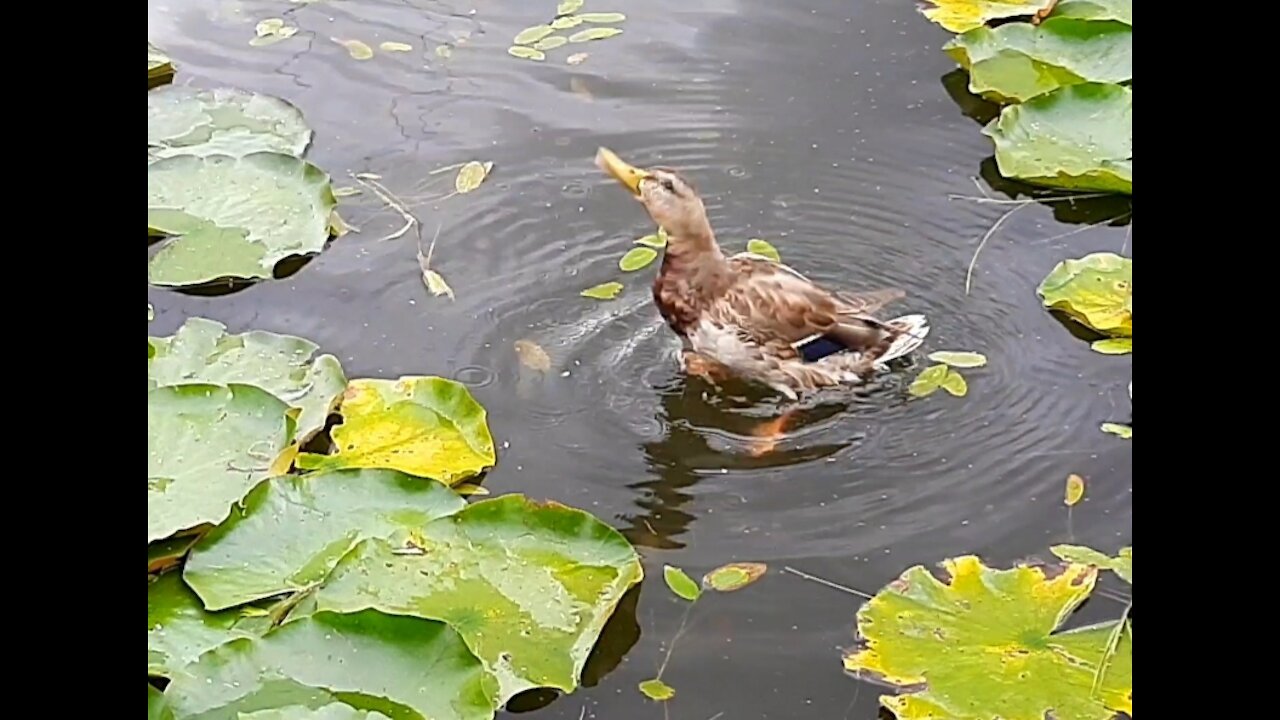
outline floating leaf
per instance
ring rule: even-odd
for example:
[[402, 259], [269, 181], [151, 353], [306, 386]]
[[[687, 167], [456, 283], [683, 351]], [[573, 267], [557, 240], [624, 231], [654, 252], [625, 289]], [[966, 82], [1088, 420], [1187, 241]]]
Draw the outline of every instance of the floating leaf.
[[390, 538], [395, 531], [421, 527], [433, 519], [457, 513], [466, 502], [439, 482], [425, 481], [392, 470], [340, 470], [309, 475], [276, 477], [257, 486], [242, 502], [243, 509], [200, 539], [184, 567], [183, 577], [209, 610], [218, 610], [306, 588], [325, 579], [343, 556], [366, 538]]
[[1119, 436], [1123, 439], [1131, 439], [1132, 435], [1132, 427], [1128, 425], [1108, 422], [1103, 424], [1099, 427], [1102, 431]]
[[781, 262], [780, 254], [773, 245], [762, 239], [750, 239], [747, 244], [747, 252], [759, 255], [775, 262]]
[[1091, 349], [1096, 352], [1103, 354], [1118, 355], [1132, 353], [1132, 337], [1125, 337], [1123, 338], [1110, 338], [1094, 341], [1091, 345]]
[[455, 179], [455, 189], [457, 193], [463, 194], [473, 191], [478, 188], [485, 179], [492, 165], [488, 163], [483, 163], [476, 161], [469, 161], [461, 167]]
[[521, 364], [526, 367], [541, 372], [550, 371], [551, 359], [544, 349], [534, 341], [526, 339], [521, 339], [514, 342], [514, 349]]
[[337, 38], [330, 38], [335, 42], [345, 47], [352, 58], [360, 61], [371, 59], [374, 55], [372, 48], [362, 41], [354, 39], [345, 40]]
[[637, 239], [633, 242], [637, 244], [658, 249], [665, 248], [667, 239], [665, 235], [657, 234], [650, 234]]
[[451, 58], [453, 51], [452, 47], [446, 44], [442, 44], [437, 46], [434, 51], [437, 56], [443, 59]]
[[196, 383], [239, 384], [252, 385], [267, 391], [301, 412], [297, 419], [296, 441], [305, 442], [322, 429], [348, 382], [336, 357], [328, 354], [314, 356], [319, 346], [303, 338], [260, 331], [253, 331], [237, 335], [228, 334], [224, 325], [215, 321], [197, 317], [188, 319], [171, 337], [148, 339], [154, 351], [148, 365], [148, 387], [155, 387]]
[[432, 269], [428, 268], [422, 271], [423, 280], [428, 290], [435, 296], [447, 296], [451, 300], [455, 299], [453, 290], [439, 273]]
[[1085, 82], [1118, 83], [1132, 80], [1132, 31], [1129, 26], [1116, 22], [1097, 22], [1064, 18], [1050, 18], [1038, 26], [1022, 23], [1009, 23], [996, 28], [977, 28], [955, 38], [944, 46], [943, 50], [970, 73], [969, 90], [996, 102], [1023, 101], [1067, 85]]
[[177, 571], [162, 574], [148, 585], [148, 672], [150, 676], [171, 677], [202, 654], [234, 638], [247, 637], [251, 634], [235, 627], [242, 616], [238, 611], [218, 612], [207, 612], [198, 598], [184, 582]]
[[332, 428], [331, 433], [337, 452], [331, 456], [300, 452], [297, 459], [298, 468], [306, 470], [353, 468], [389, 468], [452, 485], [478, 473], [496, 463], [493, 441], [488, 428], [485, 410], [462, 384], [444, 378], [428, 376], [405, 376], [397, 380], [359, 379], [350, 382], [338, 409], [344, 421]]
[[607, 12], [603, 13], [583, 13], [576, 16], [583, 22], [601, 24], [622, 22], [626, 20], [626, 16], [622, 13], [616, 12]]
[[985, 366], [987, 362], [986, 356], [980, 353], [964, 351], [937, 351], [929, 354], [928, 359], [937, 363], [942, 363], [952, 367], [961, 368], [976, 368]]
[[1091, 190], [1132, 194], [1132, 90], [1119, 85], [1086, 83], [1067, 86], [1033, 98], [1024, 103], [1008, 106], [982, 131], [995, 142], [995, 155], [1000, 174], [1044, 186], [1080, 190]]
[[1073, 506], [1081, 500], [1085, 491], [1085, 486], [1083, 478], [1076, 474], [1071, 474], [1067, 477], [1064, 503], [1069, 507]]
[[957, 397], [962, 397], [966, 395], [968, 387], [965, 378], [960, 374], [952, 370], [949, 370], [938, 386], [950, 394]]
[[557, 5], [556, 15], [569, 15], [576, 12], [584, 5], [584, 0], [563, 0]]
[[171, 80], [175, 70], [171, 59], [148, 41], [148, 69], [149, 87], [153, 87]]
[[566, 63], [570, 65], [578, 65], [585, 61], [589, 57], [589, 53], [583, 52], [571, 54], [566, 59]]
[[302, 157], [312, 138], [312, 133], [298, 108], [280, 98], [233, 88], [205, 90], [184, 86], [172, 86], [148, 93], [148, 154], [155, 159], [183, 155], [207, 156], [217, 154], [238, 157], [261, 151], [271, 151]]
[[647, 247], [638, 247], [628, 250], [620, 260], [619, 265], [620, 269], [625, 272], [632, 272], [642, 269], [650, 264], [657, 258], [658, 254], [653, 248]]
[[709, 572], [703, 578], [703, 586], [721, 592], [730, 592], [738, 590], [754, 582], [764, 575], [767, 570], [767, 565], [763, 563], [747, 562], [738, 562], [724, 565]]
[[[435, 720], [491, 720], [494, 680], [454, 630], [442, 623], [411, 617], [396, 617], [372, 611], [343, 614], [321, 612], [287, 622], [262, 638], [233, 640], [209, 652], [176, 676], [165, 692], [178, 718], [235, 718], [239, 712], [298, 703], [317, 707], [335, 701], [339, 692], [343, 703], [356, 709], [386, 711], [399, 718], [431, 718]], [[282, 693], [289, 693], [291, 702], [280, 702]], [[302, 693], [308, 702], [297, 701]]]
[[909, 692], [881, 696], [880, 703], [904, 720], [919, 718], [1001, 718], [1028, 720], [1052, 717], [1080, 720], [1112, 720], [1117, 711], [1132, 715], [1132, 640], [1121, 640], [1095, 694], [1089, 692], [1115, 622], [1059, 633], [1054, 632], [1094, 589], [1097, 570], [1075, 563], [1050, 580], [1040, 568], [1021, 566], [1008, 570], [993, 570], [971, 555], [944, 561], [950, 582], [941, 582], [922, 566], [914, 566], [858, 610], [858, 633], [863, 648], [843, 660], [847, 671], [870, 673]]
[[1092, 565], [1103, 570], [1111, 570], [1126, 582], [1132, 584], [1132, 548], [1127, 546], [1120, 549], [1117, 556], [1113, 558], [1089, 547], [1063, 544], [1050, 547], [1054, 555], [1067, 562]]
[[664, 682], [658, 679], [649, 679], [638, 684], [639, 690], [647, 697], [653, 700], [661, 702], [671, 699], [675, 696], [675, 689]]
[[513, 39], [513, 45], [528, 45], [536, 42], [552, 34], [555, 29], [550, 25], [538, 25], [521, 30]]
[[156, 285], [194, 285], [222, 278], [270, 278], [276, 263], [287, 257], [320, 252], [330, 236], [330, 218], [336, 204], [327, 174], [304, 160], [283, 154], [263, 152], [236, 158], [224, 156], [195, 157], [183, 154], [156, 162], [148, 166], [149, 234], [178, 235], [167, 243], [149, 262], [149, 281]]
[[513, 46], [508, 48], [508, 53], [514, 57], [536, 61], [541, 61], [545, 60], [545, 53], [531, 47], [521, 46]]
[[927, 18], [954, 33], [962, 33], [981, 27], [991, 20], [1015, 17], [1031, 16], [1052, 6], [1054, 0], [927, 0], [933, 7], [922, 9], [923, 13]]
[[606, 39], [623, 33], [623, 30], [619, 28], [593, 28], [577, 32], [569, 37], [569, 42], [575, 43]]
[[1112, 253], [1100, 252], [1060, 262], [1036, 288], [1045, 307], [1062, 312], [1088, 327], [1106, 335], [1132, 338], [1132, 260]]
[[1132, 0], [1062, 0], [1055, 7], [1051, 17], [1066, 17], [1090, 20], [1117, 20], [1131, 26], [1132, 22]]
[[361, 194], [362, 190], [359, 188], [348, 186], [333, 188], [333, 193], [335, 197], [340, 199], [346, 197], [356, 196]]
[[392, 720], [386, 715], [376, 711], [359, 710], [341, 702], [332, 702], [315, 709], [301, 704], [284, 706], [250, 712], [239, 712], [237, 720]]
[[548, 686], [572, 693], [593, 645], [623, 594], [643, 577], [637, 552], [617, 531], [584, 512], [554, 503], [537, 503], [516, 494], [471, 503], [458, 514], [428, 523], [411, 539], [424, 553], [416, 555], [395, 553], [400, 542], [369, 540], [344, 557], [316, 597], [317, 609], [346, 612], [369, 608], [392, 614], [442, 620], [453, 627], [499, 680], [498, 705], [525, 689]]
[[621, 283], [615, 282], [607, 282], [583, 290], [580, 294], [585, 297], [602, 300], [610, 300], [616, 298], [617, 296], [624, 287]]
[[537, 42], [533, 45], [534, 49], [541, 51], [551, 50], [567, 44], [568, 40], [563, 36], [549, 36]]
[[206, 523], [221, 523], [231, 511], [231, 507], [267, 474], [273, 460], [293, 440], [293, 421], [286, 415], [290, 407], [263, 389], [241, 384], [228, 385], [192, 384], [151, 389], [148, 394], [148, 542], [166, 538], [176, 532]]
[[916, 397], [927, 397], [940, 388], [949, 371], [948, 367], [944, 364], [937, 364], [925, 369], [911, 384], [908, 389], [909, 394]]
[[575, 16], [562, 16], [555, 19], [550, 25], [554, 30], [564, 30], [572, 28], [582, 24], [583, 20], [579, 17]]
[[701, 596], [701, 589], [682, 569], [669, 565], [664, 565], [663, 571], [666, 584], [674, 594], [683, 599], [690, 601], [696, 601]]
[[280, 30], [285, 26], [285, 21], [280, 18], [267, 18], [257, 23], [255, 30], [255, 34], [260, 37], [264, 37], [276, 34]]
[[148, 687], [148, 720], [174, 720], [174, 716], [163, 693], [154, 686], [149, 684]]

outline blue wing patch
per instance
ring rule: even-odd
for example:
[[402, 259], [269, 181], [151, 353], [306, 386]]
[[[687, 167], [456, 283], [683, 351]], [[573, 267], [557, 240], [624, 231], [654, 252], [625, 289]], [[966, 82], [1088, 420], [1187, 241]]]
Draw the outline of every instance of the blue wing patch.
[[795, 347], [804, 362], [814, 362], [838, 353], [849, 350], [846, 346], [828, 336], [823, 335]]

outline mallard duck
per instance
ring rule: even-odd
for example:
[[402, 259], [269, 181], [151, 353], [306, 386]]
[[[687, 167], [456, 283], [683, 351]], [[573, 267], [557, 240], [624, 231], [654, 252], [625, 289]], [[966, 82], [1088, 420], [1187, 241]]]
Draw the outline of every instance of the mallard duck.
[[732, 376], [765, 384], [791, 400], [818, 388], [859, 384], [894, 360], [916, 351], [930, 330], [925, 315], [914, 313], [883, 322], [872, 316], [887, 304], [906, 296], [901, 290], [888, 289], [857, 293], [824, 289], [786, 265], [747, 251], [727, 258], [717, 242], [703, 204], [692, 184], [677, 171], [666, 167], [640, 169], [625, 162], [607, 148], [599, 148], [595, 163], [633, 194], [668, 237], [663, 259], [651, 291], [662, 317], [682, 341], [685, 369], [714, 380]]

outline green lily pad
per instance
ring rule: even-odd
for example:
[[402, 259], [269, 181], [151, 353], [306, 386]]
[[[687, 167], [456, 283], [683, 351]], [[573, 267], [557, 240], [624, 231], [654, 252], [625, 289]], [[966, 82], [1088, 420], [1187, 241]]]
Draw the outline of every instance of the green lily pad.
[[1050, 17], [1076, 18], [1090, 20], [1116, 20], [1132, 26], [1132, 0], [1063, 0], [1056, 5]]
[[1090, 692], [1114, 622], [1064, 633], [1054, 633], [1093, 590], [1098, 571], [1088, 565], [1070, 564], [1062, 574], [1049, 580], [1040, 568], [1021, 566], [1002, 571], [985, 567], [976, 556], [963, 556], [943, 563], [951, 581], [941, 582], [922, 566], [912, 567], [863, 606], [857, 614], [861, 649], [845, 658], [844, 667], [851, 672], [870, 672], [893, 685], [911, 689], [901, 694], [881, 696], [880, 702], [901, 720], [922, 720], [926, 718], [1032, 720], [1053, 717], [1080, 720], [1111, 720], [1118, 711], [1132, 715], [1131, 640], [1123, 639], [1102, 677], [1097, 695]]
[[1092, 565], [1104, 570], [1111, 570], [1128, 583], [1132, 584], [1132, 547], [1128, 546], [1120, 549], [1116, 557], [1112, 558], [1101, 552], [1085, 546], [1063, 544], [1050, 547], [1054, 555], [1067, 562]]
[[260, 152], [237, 158], [218, 155], [206, 157], [180, 155], [155, 162], [148, 167], [149, 234], [176, 235], [149, 262], [149, 282], [158, 285], [195, 285], [226, 277], [250, 279], [270, 278], [276, 263], [288, 257], [321, 252], [330, 236], [330, 217], [336, 205], [328, 174], [302, 159], [278, 153]]
[[148, 93], [148, 152], [151, 157], [161, 158], [183, 155], [205, 156], [218, 154], [238, 157], [261, 151], [270, 151], [301, 157], [311, 141], [312, 132], [296, 107], [280, 98], [233, 88], [205, 90], [177, 85]]
[[657, 233], [644, 236], [633, 241], [636, 244], [657, 249], [662, 249], [666, 247], [668, 239], [667, 235], [660, 227]]
[[927, 18], [954, 33], [963, 33], [985, 25], [989, 21], [998, 19], [1030, 16], [1052, 5], [1053, 0], [927, 0], [932, 6], [921, 10]]
[[908, 388], [909, 394], [916, 397], [926, 397], [940, 389], [949, 372], [948, 365], [939, 363], [931, 366], [921, 372]]
[[557, 48], [567, 44], [568, 40], [565, 36], [549, 36], [534, 43], [533, 48], [539, 51], [545, 51]]
[[330, 431], [338, 452], [332, 455], [300, 453], [296, 462], [299, 469], [318, 470], [353, 468], [386, 468], [454, 485], [496, 464], [496, 456], [485, 410], [462, 383], [434, 376], [405, 376], [397, 380], [359, 379], [350, 382], [338, 408], [343, 420]]
[[148, 543], [205, 523], [219, 524], [230, 514], [232, 505], [242, 499], [266, 474], [274, 461], [293, 439], [294, 424], [287, 405], [263, 389], [241, 384], [227, 385], [190, 384], [152, 389], [148, 394], [148, 508]]
[[1088, 327], [1105, 335], [1132, 338], [1132, 260], [1112, 253], [1100, 252], [1090, 254], [1078, 259], [1070, 259], [1060, 262], [1037, 287], [1037, 292], [1046, 308], [1059, 311]]
[[962, 397], [966, 395], [968, 387], [965, 379], [960, 373], [949, 369], [939, 385], [941, 389], [956, 397]]
[[642, 269], [652, 263], [658, 256], [657, 251], [650, 247], [643, 247], [634, 247], [627, 251], [619, 261], [619, 268], [625, 272], [632, 272]]
[[550, 687], [570, 692], [576, 688], [582, 668], [603, 627], [626, 590], [641, 580], [643, 573], [636, 551], [617, 531], [582, 511], [552, 503], [537, 503], [515, 494], [473, 503], [459, 513], [427, 523], [420, 531], [397, 535], [395, 542], [369, 539], [343, 558], [316, 595], [316, 608], [348, 613], [369, 607], [387, 613], [442, 620], [454, 628], [499, 680], [498, 705], [527, 688]]
[[148, 66], [149, 88], [171, 81], [175, 71], [172, 60], [163, 52], [148, 41]]
[[569, 36], [569, 42], [575, 43], [607, 39], [622, 34], [623, 30], [619, 28], [601, 27], [582, 30]]
[[638, 684], [638, 688], [646, 697], [659, 702], [663, 702], [674, 697], [676, 693], [674, 689], [666, 683], [658, 679], [649, 679]]
[[586, 289], [581, 291], [580, 295], [589, 298], [601, 300], [610, 300], [616, 298], [624, 287], [621, 283], [615, 282], [606, 282]]
[[703, 587], [710, 588], [719, 592], [733, 592], [753, 583], [765, 574], [767, 570], [767, 564], [755, 562], [738, 562], [721, 566], [707, 573], [703, 578]]
[[1064, 86], [1085, 82], [1116, 83], [1132, 80], [1132, 27], [1119, 22], [1103, 22], [1056, 17], [1035, 26], [1025, 23], [1011, 23], [994, 28], [980, 27], [952, 39], [942, 49], [970, 73], [969, 91], [999, 103], [1026, 100]]
[[766, 258], [775, 262], [781, 262], [780, 254], [774, 246], [766, 241], [761, 239], [749, 239], [747, 246], [746, 251]]
[[242, 616], [237, 611], [207, 612], [199, 599], [183, 581], [179, 573], [169, 571], [148, 584], [148, 671], [151, 676], [172, 677], [205, 652], [237, 637], [246, 637], [251, 634], [236, 627]]
[[663, 570], [664, 581], [670, 590], [679, 597], [690, 602], [695, 601], [700, 597], [702, 591], [698, 584], [680, 568], [669, 565], [664, 565]]
[[148, 339], [154, 351], [149, 360], [148, 388], [195, 383], [237, 383], [257, 386], [299, 410], [296, 439], [303, 444], [322, 428], [348, 383], [336, 356], [326, 354], [314, 357], [319, 346], [303, 338], [260, 331], [252, 331], [237, 335], [228, 334], [223, 324], [203, 318], [191, 318], [170, 337]]
[[148, 687], [148, 720], [174, 720], [173, 711], [169, 708], [167, 700], [162, 692], [155, 687], [149, 684]]
[[534, 48], [520, 45], [516, 45], [508, 48], [508, 54], [514, 57], [536, 61], [541, 61], [545, 60], [546, 56], [542, 51]]
[[1085, 83], [1066, 86], [1016, 105], [1009, 105], [982, 131], [995, 142], [997, 167], [1002, 175], [1042, 186], [1132, 194], [1132, 89], [1118, 85]]
[[530, 27], [520, 31], [512, 41], [514, 45], [530, 45], [552, 34], [555, 30], [552, 26], [544, 24]]
[[[438, 622], [411, 617], [393, 617], [372, 610], [345, 615], [322, 612], [288, 622], [261, 638], [232, 640], [207, 653], [175, 677], [165, 692], [177, 717], [204, 720], [235, 720], [239, 713], [299, 704], [317, 709], [333, 702], [336, 696], [355, 709], [379, 711], [391, 717], [424, 720], [492, 720], [494, 679], [453, 630]], [[300, 693], [313, 696], [302, 703], [295, 697]], [[265, 702], [264, 695], [272, 695], [272, 704]]]
[[346, 704], [334, 702], [315, 709], [302, 705], [294, 705], [238, 714], [238, 720], [391, 720], [388, 716], [376, 711], [358, 710]]
[[584, 5], [584, 0], [561, 0], [557, 6], [556, 14], [560, 16], [569, 15], [576, 12], [578, 10]]
[[942, 363], [951, 367], [962, 368], [976, 368], [985, 366], [987, 362], [986, 356], [980, 353], [964, 351], [937, 351], [929, 354], [928, 359], [936, 363]]
[[589, 23], [601, 24], [618, 23], [626, 20], [625, 14], [618, 12], [598, 12], [594, 13], [581, 13], [576, 16], [582, 21]]
[[1108, 422], [1101, 424], [1100, 429], [1104, 432], [1115, 435], [1123, 439], [1132, 439], [1132, 428], [1130, 425]]
[[551, 27], [556, 30], [563, 30], [575, 27], [583, 22], [581, 19], [575, 16], [560, 16], [550, 23]]
[[205, 535], [192, 551], [182, 574], [209, 610], [217, 610], [308, 587], [325, 579], [343, 556], [365, 538], [386, 538], [399, 529], [415, 529], [434, 519], [460, 511], [467, 502], [438, 482], [421, 480], [392, 470], [340, 470], [303, 476], [279, 476], [257, 486], [242, 502], [244, 509]]
[[1091, 344], [1091, 349], [1098, 353], [1116, 355], [1128, 354], [1132, 352], [1132, 337], [1124, 338], [1108, 338], [1096, 341]]

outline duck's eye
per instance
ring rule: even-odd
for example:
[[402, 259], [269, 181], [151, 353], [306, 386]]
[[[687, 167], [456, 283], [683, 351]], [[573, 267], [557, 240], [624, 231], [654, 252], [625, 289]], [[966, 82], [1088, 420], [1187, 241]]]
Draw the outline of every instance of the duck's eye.
[[673, 182], [669, 179], [661, 179], [661, 185], [669, 192], [675, 193], [675, 188]]

